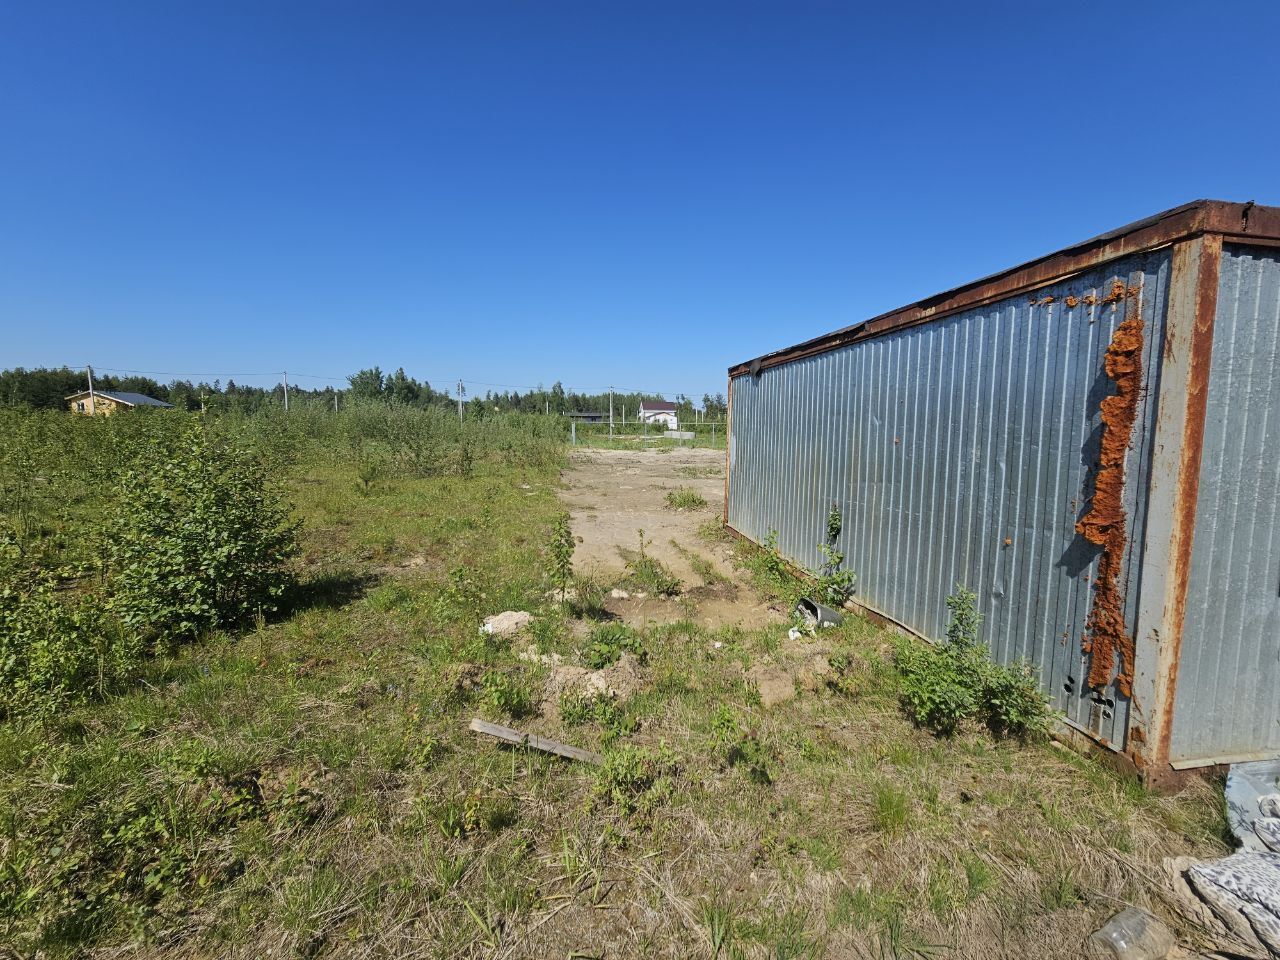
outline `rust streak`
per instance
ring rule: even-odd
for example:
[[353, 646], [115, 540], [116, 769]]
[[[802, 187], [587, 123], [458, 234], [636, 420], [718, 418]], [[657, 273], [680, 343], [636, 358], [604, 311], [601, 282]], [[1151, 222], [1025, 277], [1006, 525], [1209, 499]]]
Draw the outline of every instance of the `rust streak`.
[[1173, 581], [1165, 640], [1168, 645], [1168, 674], [1161, 698], [1154, 708], [1161, 716], [1153, 759], [1162, 763], [1167, 761], [1171, 747], [1173, 702], [1179, 673], [1189, 574], [1194, 535], [1216, 312], [1222, 248], [1221, 237], [1206, 237], [1202, 248], [1193, 327], [1189, 348], [1188, 393], [1170, 559], [1170, 575]]
[[1115, 384], [1117, 392], [1101, 401], [1103, 433], [1095, 490], [1088, 513], [1076, 524], [1077, 533], [1104, 549], [1099, 562], [1083, 651], [1091, 657], [1088, 685], [1094, 688], [1106, 687], [1118, 665], [1115, 681], [1121, 693], [1131, 696], [1135, 647], [1124, 622], [1124, 599], [1119, 583], [1126, 541], [1126, 515], [1123, 504], [1126, 456], [1136, 415], [1142, 380], [1143, 319], [1133, 289], [1116, 280], [1110, 296], [1130, 297], [1128, 317], [1116, 328], [1105, 356], [1104, 370]]

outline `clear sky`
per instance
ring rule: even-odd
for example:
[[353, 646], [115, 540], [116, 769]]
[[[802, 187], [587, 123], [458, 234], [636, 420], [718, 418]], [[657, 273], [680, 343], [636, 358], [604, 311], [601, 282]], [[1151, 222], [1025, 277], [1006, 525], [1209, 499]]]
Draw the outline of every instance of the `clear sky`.
[[819, 334], [1198, 197], [1280, 204], [1280, 3], [1006, 3], [616, 2], [612, 0], [431, 3], [16, 0], [0, 4], [0, 367], [70, 364], [271, 382], [275, 371], [338, 377], [376, 363], [446, 386], [459, 376], [480, 383], [636, 388], [695, 395], [722, 390], [728, 364]]

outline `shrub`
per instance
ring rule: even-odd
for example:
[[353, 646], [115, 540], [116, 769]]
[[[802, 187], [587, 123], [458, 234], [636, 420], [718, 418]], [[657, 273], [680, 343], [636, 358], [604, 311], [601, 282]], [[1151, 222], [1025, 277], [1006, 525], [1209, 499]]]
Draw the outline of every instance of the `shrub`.
[[1048, 702], [1030, 665], [1022, 660], [1006, 666], [991, 661], [986, 646], [979, 642], [980, 617], [975, 594], [960, 587], [946, 602], [953, 615], [947, 629], [947, 643], [933, 648], [905, 638], [897, 646], [894, 660], [900, 676], [902, 703], [915, 722], [942, 735], [952, 735], [966, 719], [982, 720], [997, 736], [1039, 737], [1048, 733], [1051, 717]]
[[948, 655], [948, 648], [932, 648], [905, 637], [898, 644], [895, 661], [901, 677], [901, 695], [904, 705], [916, 723], [942, 735], [949, 735], [955, 732], [963, 721], [974, 715], [976, 704], [971, 680], [960, 671], [954, 656]]
[[126, 625], [163, 637], [188, 638], [210, 628], [243, 622], [254, 614], [274, 610], [289, 582], [285, 564], [296, 552], [297, 525], [257, 459], [231, 441], [214, 439], [198, 425], [186, 429], [176, 444], [152, 446], [122, 472], [104, 535], [104, 558], [112, 594], [110, 605]]
[[769, 767], [771, 758], [770, 753], [754, 730], [743, 730], [734, 711], [726, 705], [721, 705], [714, 716], [712, 724], [716, 749], [727, 766], [741, 768], [752, 782], [763, 785], [772, 784], [772, 778]]
[[792, 573], [778, 546], [778, 534], [776, 530], [770, 530], [762, 543], [758, 546], [748, 543], [741, 545], [739, 555], [741, 565], [750, 570], [757, 585], [762, 591], [780, 600], [788, 606], [793, 606], [797, 600], [808, 593], [808, 586]]
[[135, 632], [124, 629], [105, 614], [100, 598], [92, 594], [66, 599], [60, 598], [50, 585], [44, 583], [23, 594], [9, 587], [0, 588], [0, 715], [38, 712], [55, 708], [61, 702], [78, 699], [91, 692], [101, 692], [109, 685], [133, 674], [144, 652]]
[[984, 698], [985, 718], [992, 731], [1000, 735], [1043, 736], [1049, 732], [1051, 718], [1047, 699], [1030, 664], [1023, 659], [1007, 667], [994, 666], [985, 677]]
[[841, 568], [845, 558], [843, 553], [825, 543], [817, 546], [824, 559], [819, 574], [817, 591], [819, 599], [824, 603], [836, 607], [841, 607], [853, 592], [856, 585], [857, 577], [853, 571]]
[[833, 654], [829, 659], [831, 671], [826, 682], [828, 687], [836, 693], [849, 697], [857, 697], [863, 694], [868, 687], [869, 671], [867, 664], [858, 656], [850, 653]]

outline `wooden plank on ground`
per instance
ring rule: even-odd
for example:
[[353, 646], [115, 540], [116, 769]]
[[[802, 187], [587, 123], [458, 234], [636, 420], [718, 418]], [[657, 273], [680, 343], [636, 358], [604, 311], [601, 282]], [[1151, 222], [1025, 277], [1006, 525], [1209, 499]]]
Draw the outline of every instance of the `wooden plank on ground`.
[[526, 745], [535, 749], [579, 761], [599, 765], [604, 761], [601, 755], [588, 750], [568, 745], [534, 734], [523, 732], [479, 719], [474, 717], [469, 724], [470, 730], [513, 744]]

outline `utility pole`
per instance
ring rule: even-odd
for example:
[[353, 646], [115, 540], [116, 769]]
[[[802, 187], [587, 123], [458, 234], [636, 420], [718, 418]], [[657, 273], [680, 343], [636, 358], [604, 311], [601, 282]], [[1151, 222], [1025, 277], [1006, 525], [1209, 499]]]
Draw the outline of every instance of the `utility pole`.
[[287, 375], [287, 371], [282, 372], [284, 396], [284, 409], [287, 414], [289, 407], [289, 399]]
[[465, 395], [465, 388], [461, 379], [459, 379], [457, 383], [458, 412], [460, 424], [463, 420], [463, 398]]
[[96, 407], [91, 365], [86, 365], [86, 367], [88, 378], [89, 392], [90, 408], [90, 414], [96, 413]]
[[334, 392], [334, 408], [336, 414], [339, 410], [339, 394], [336, 389]]
[[609, 433], [611, 439], [614, 435], [614, 418], [613, 395], [613, 387], [610, 385], [609, 392], [609, 422], [610, 426]]
[[201, 404], [201, 411], [202, 417], [206, 412], [206, 404], [205, 406], [206, 395], [205, 391], [202, 389], [200, 400]]

